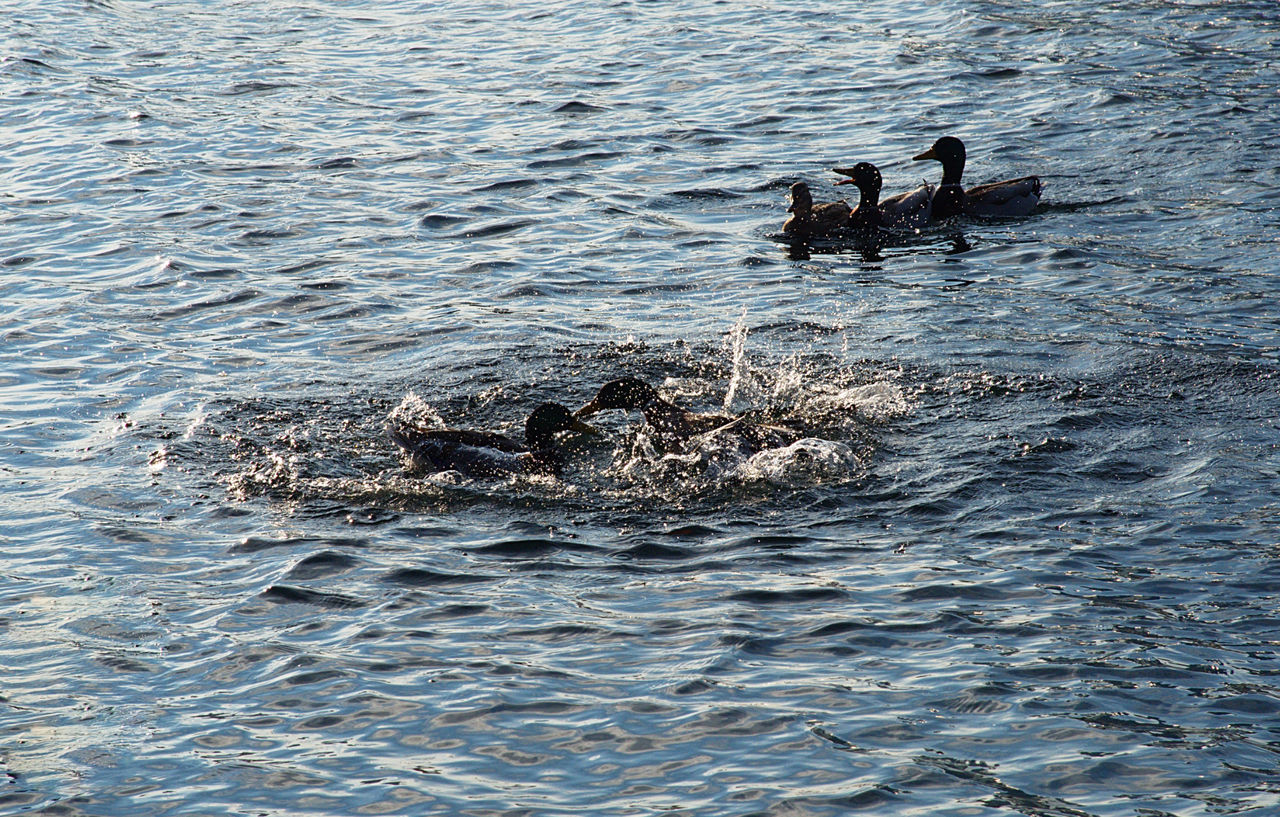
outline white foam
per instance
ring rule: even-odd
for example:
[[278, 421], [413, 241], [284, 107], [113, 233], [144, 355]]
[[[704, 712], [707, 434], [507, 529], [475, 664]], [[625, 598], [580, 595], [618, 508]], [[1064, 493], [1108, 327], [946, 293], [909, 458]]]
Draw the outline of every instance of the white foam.
[[862, 419], [875, 422], [884, 422], [910, 413], [911, 404], [901, 387], [891, 381], [878, 381], [868, 384], [844, 388], [815, 388], [807, 397], [808, 409], [819, 414], [844, 413], [855, 414]]
[[735, 477], [747, 482], [758, 481], [789, 485], [798, 483], [847, 479], [857, 474], [862, 466], [861, 460], [851, 447], [843, 443], [817, 438], [804, 438], [786, 447], [763, 450], [751, 456], [735, 470]]
[[426, 430], [444, 428], [446, 423], [430, 404], [410, 390], [399, 404], [387, 415], [386, 421], [387, 427], [412, 427]]

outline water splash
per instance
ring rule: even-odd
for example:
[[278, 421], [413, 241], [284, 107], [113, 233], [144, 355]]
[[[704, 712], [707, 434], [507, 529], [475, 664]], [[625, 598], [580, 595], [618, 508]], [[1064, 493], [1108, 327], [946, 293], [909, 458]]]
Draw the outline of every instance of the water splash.
[[882, 424], [907, 414], [911, 411], [912, 402], [899, 384], [886, 380], [881, 380], [870, 383], [845, 387], [823, 384], [812, 385], [804, 396], [801, 409], [807, 416], [824, 417], [843, 423], [873, 423]]
[[741, 316], [731, 329], [727, 339], [727, 343], [731, 358], [731, 372], [723, 404], [724, 410], [731, 413], [738, 413], [747, 409], [754, 393], [758, 392], [758, 386], [751, 370], [747, 354], [747, 339], [749, 331], [746, 322], [747, 311], [745, 307]]
[[784, 448], [766, 449], [750, 457], [738, 467], [735, 477], [742, 482], [765, 482], [777, 485], [796, 486], [802, 484], [809, 485], [850, 479], [862, 472], [868, 457], [867, 453], [859, 453], [845, 443], [817, 438], [804, 438]]
[[239, 501], [245, 501], [253, 497], [270, 493], [291, 492], [299, 483], [299, 472], [293, 458], [271, 450], [264, 450], [245, 469], [228, 475], [226, 481], [228, 494]]
[[385, 421], [386, 428], [407, 427], [412, 427], [425, 430], [446, 428], [446, 423], [437, 411], [428, 403], [410, 390], [401, 401], [388, 414]]
[[[752, 365], [745, 313], [729, 332], [724, 347], [730, 373], [723, 405], [727, 413], [744, 417], [747, 422], [784, 425], [805, 430], [802, 439], [762, 450], [742, 436], [734, 425], [690, 440], [682, 452], [662, 453], [653, 445], [649, 428], [641, 422], [633, 425], [614, 453], [613, 464], [603, 472], [617, 490], [635, 499], [647, 496], [683, 498], [728, 487], [766, 484], [796, 488], [855, 479], [864, 473], [876, 444], [869, 427], [909, 412], [911, 403], [901, 386], [877, 372], [878, 379], [866, 383], [867, 371], [833, 366], [825, 359], [804, 361], [794, 356], [773, 367]], [[662, 387], [669, 398], [696, 411], [697, 406], [684, 400], [716, 391], [713, 383], [701, 377], [667, 378]]]
[[[694, 411], [719, 410], [726, 404], [743, 422], [791, 428], [770, 444], [753, 434], [744, 437], [737, 423], [691, 441], [681, 453], [663, 453], [654, 443], [651, 430], [638, 415], [620, 419], [626, 431], [609, 447], [599, 439], [584, 441], [569, 455], [560, 480], [519, 479], [500, 485], [478, 484], [452, 473], [424, 475], [406, 472], [387, 433], [398, 426], [428, 430], [448, 427], [441, 412], [472, 414], [469, 408], [499, 386], [490, 386], [475, 394], [442, 394], [438, 405], [403, 387], [388, 401], [376, 388], [359, 400], [340, 387], [331, 398], [259, 398], [200, 408], [199, 417], [177, 443], [180, 457], [212, 457], [232, 465], [217, 477], [231, 497], [241, 501], [265, 495], [280, 500], [367, 506], [386, 510], [427, 509], [449, 513], [476, 502], [543, 501], [574, 496], [590, 507], [647, 503], [658, 497], [684, 501], [753, 486], [804, 488], [862, 478], [878, 442], [873, 428], [911, 410], [911, 400], [897, 380], [901, 373], [872, 365], [850, 366], [824, 355], [793, 355], [781, 361], [755, 361], [745, 313], [720, 344], [673, 362], [652, 362], [641, 369], [670, 372], [660, 387], [667, 397]], [[728, 386], [723, 402], [719, 398], [721, 382]]]

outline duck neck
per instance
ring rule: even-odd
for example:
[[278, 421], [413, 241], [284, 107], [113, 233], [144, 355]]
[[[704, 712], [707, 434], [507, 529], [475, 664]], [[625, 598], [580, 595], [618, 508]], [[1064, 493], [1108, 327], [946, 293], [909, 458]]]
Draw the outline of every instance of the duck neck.
[[535, 427], [533, 428], [526, 428], [525, 442], [529, 451], [534, 452], [545, 452], [554, 451], [555, 447], [555, 432], [550, 431], [542, 427]]
[[940, 186], [935, 192], [931, 203], [932, 211], [931, 217], [935, 220], [940, 220], [961, 214], [964, 210], [966, 198], [965, 190], [958, 184], [953, 183]]
[[941, 182], [941, 186], [954, 185], [960, 185], [965, 163], [965, 157], [949, 157], [947, 161], [943, 163], [943, 174]]
[[639, 408], [647, 423], [660, 432], [667, 433], [676, 429], [686, 422], [689, 412], [659, 397], [655, 397], [643, 404]]
[[874, 187], [869, 186], [860, 188], [860, 197], [857, 210], [861, 213], [870, 213], [875, 212], [878, 208], [879, 189]]

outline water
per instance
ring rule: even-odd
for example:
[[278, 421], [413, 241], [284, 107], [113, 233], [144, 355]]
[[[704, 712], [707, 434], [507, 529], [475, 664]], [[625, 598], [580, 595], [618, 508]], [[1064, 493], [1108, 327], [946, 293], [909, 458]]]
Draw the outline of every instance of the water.
[[[7, 814], [558, 814], [1187, 816], [1273, 813], [1280, 808], [1280, 633], [1277, 247], [1277, 20], [1272, 2], [948, 3], [411, 3], [91, 1], [6, 7], [0, 188], [3, 393], [0, 812]], [[648, 458], [636, 417], [600, 415], [610, 438], [575, 448], [563, 479], [481, 483], [406, 475], [384, 433], [397, 407], [467, 426], [512, 430], [544, 399], [579, 405], [620, 374], [640, 375], [690, 407], [804, 421], [810, 437], [793, 449], [688, 462]], [[955, 224], [873, 251], [789, 248], [775, 241], [793, 180], [831, 197], [829, 166], [875, 161], [891, 194], [940, 175], [937, 164], [908, 161], [945, 132], [967, 140], [970, 182], [1039, 172], [1047, 195], [1030, 219]]]

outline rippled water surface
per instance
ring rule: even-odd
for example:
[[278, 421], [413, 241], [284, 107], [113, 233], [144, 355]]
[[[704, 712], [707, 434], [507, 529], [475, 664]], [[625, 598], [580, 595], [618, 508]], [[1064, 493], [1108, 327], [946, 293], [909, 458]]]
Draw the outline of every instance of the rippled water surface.
[[[0, 589], [0, 813], [79, 815], [617, 814], [1154, 817], [1280, 813], [1280, 324], [1277, 317], [1280, 168], [1280, 17], [1268, 2], [618, 2], [609, 3], [70, 0], [1, 4], [0, 344]], [[639, 415], [599, 414], [605, 437], [573, 444], [563, 477], [484, 481], [407, 473], [385, 433], [389, 414], [517, 432], [530, 408], [550, 399], [575, 407], [620, 375], [641, 376], [692, 409], [743, 411], [805, 427], [805, 441], [754, 456], [660, 457], [647, 454]], [[939, 177], [939, 165], [909, 159], [948, 132], [966, 140], [970, 182], [1039, 173], [1048, 186], [1028, 219], [957, 222], [877, 249], [781, 244], [788, 185], [802, 179], [830, 199], [833, 165], [875, 161], [890, 193]]]

